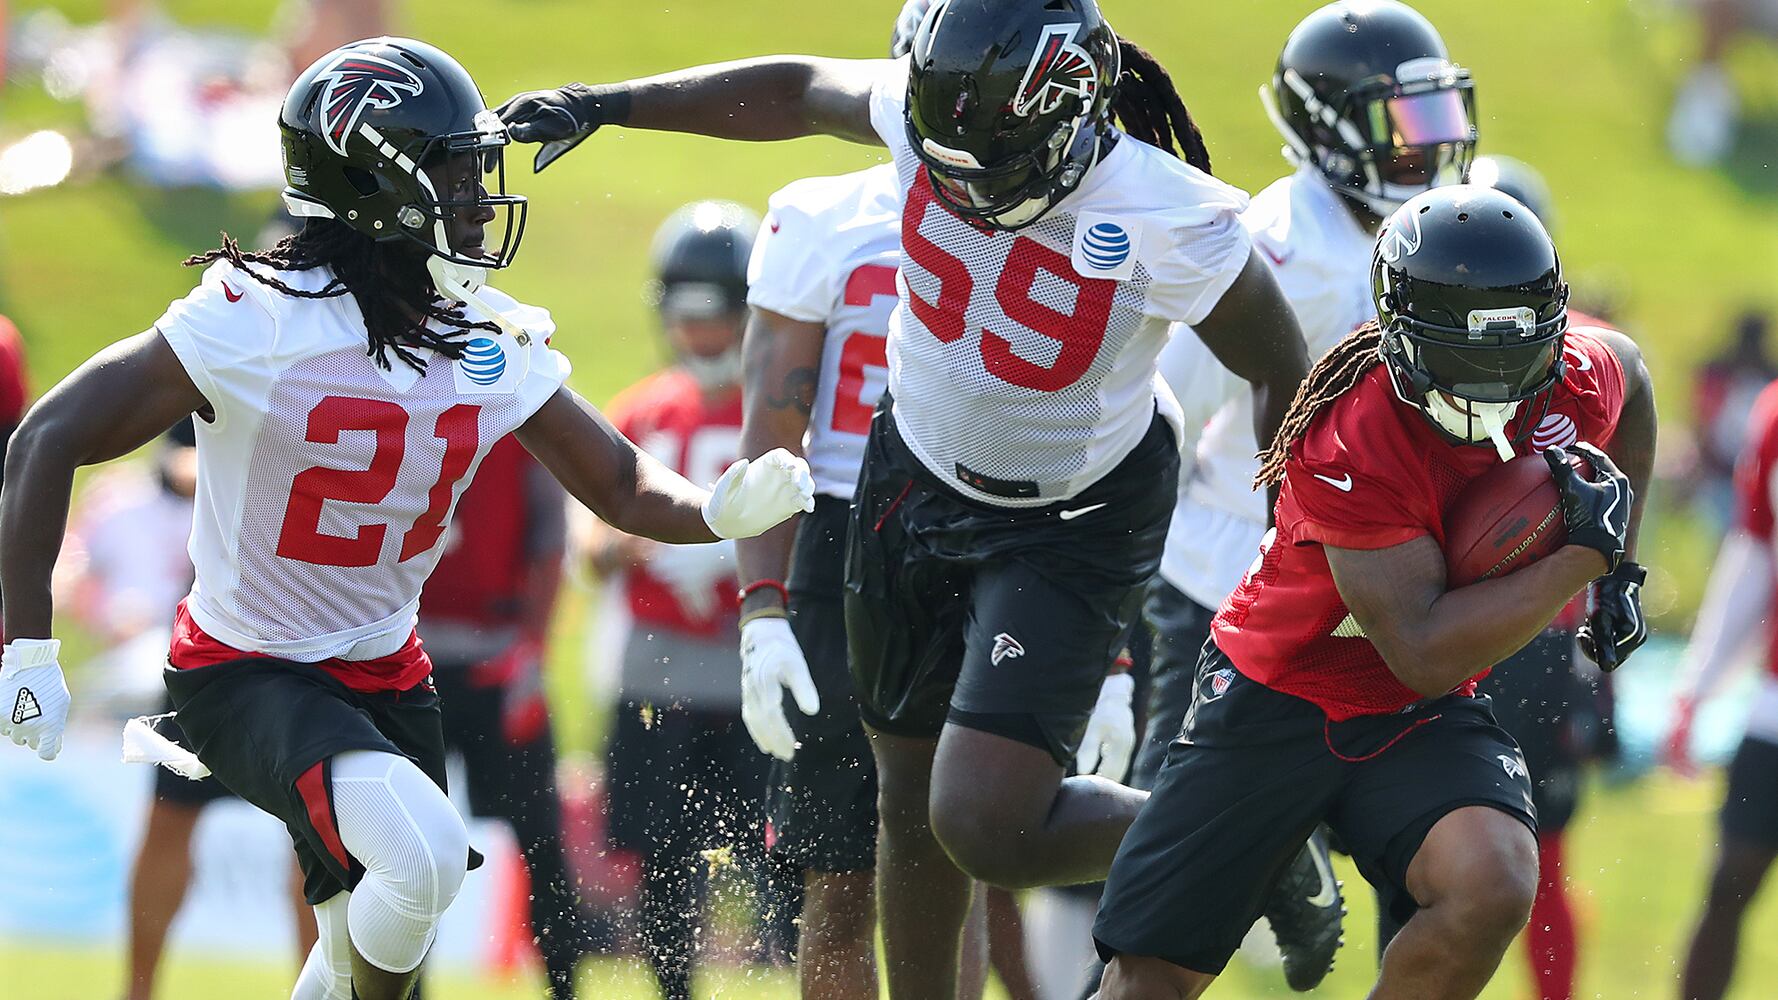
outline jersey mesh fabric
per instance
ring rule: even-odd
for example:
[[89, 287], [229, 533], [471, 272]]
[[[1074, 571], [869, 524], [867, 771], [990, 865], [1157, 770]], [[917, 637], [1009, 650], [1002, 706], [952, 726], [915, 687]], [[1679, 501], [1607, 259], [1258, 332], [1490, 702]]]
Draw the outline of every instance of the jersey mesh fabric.
[[[1261, 560], [1224, 603], [1211, 627], [1218, 645], [1243, 674], [1274, 689], [1314, 702], [1333, 720], [1399, 711], [1422, 698], [1395, 678], [1350, 614], [1332, 580], [1323, 545], [1352, 549], [1381, 549], [1427, 535], [1442, 547], [1444, 512], [1469, 483], [1499, 463], [1491, 445], [1457, 446], [1444, 439], [1423, 415], [1398, 400], [1384, 368], [1377, 366], [1319, 416], [1292, 449], [1277, 507], [1275, 532], [1269, 533]], [[1569, 363], [1545, 413], [1534, 410], [1508, 425], [1515, 434], [1524, 420], [1539, 419], [1539, 428], [1566, 425], [1578, 438], [1608, 445], [1623, 402], [1624, 376], [1614, 353], [1596, 337], [1572, 329], [1568, 336]], [[1521, 455], [1543, 448], [1529, 439], [1519, 446]], [[1456, 688], [1472, 692], [1475, 677]]]
[[[710, 486], [739, 455], [742, 400], [738, 389], [707, 397], [692, 377], [676, 367], [652, 375], [621, 393], [609, 407], [612, 424], [645, 452], [698, 486]], [[733, 636], [739, 608], [738, 586], [732, 567], [708, 584], [712, 594], [705, 611], [689, 608], [672, 587], [643, 563], [623, 575], [632, 617], [637, 627], [662, 630], [706, 640]]]
[[[1737, 518], [1741, 527], [1756, 539], [1769, 547], [1774, 543], [1774, 487], [1778, 485], [1778, 382], [1764, 389], [1756, 401], [1749, 422], [1746, 447], [1736, 469]], [[1778, 627], [1768, 628], [1768, 651], [1765, 667], [1774, 678], [1778, 678]], [[1768, 621], [1778, 622], [1778, 604]]]
[[[1070, 195], [1038, 222], [1012, 233], [979, 229], [938, 204], [904, 131], [906, 60], [872, 89], [872, 124], [890, 148], [906, 198], [902, 228], [902, 297], [890, 330], [888, 358], [898, 425], [910, 449], [930, 471], [975, 500], [1003, 506], [1037, 506], [1074, 495], [1109, 472], [1144, 436], [1157, 401], [1156, 359], [1173, 320], [1201, 321], [1247, 262], [1251, 244], [1236, 215], [1246, 204], [1246, 195], [1137, 140], [1123, 137]], [[1119, 228], [1130, 240], [1116, 277], [1094, 277], [1074, 263], [1078, 244], [1093, 224]], [[978, 489], [963, 478], [967, 474], [1036, 486], [1018, 497]], [[1177, 427], [1177, 409], [1164, 389], [1159, 402]]]
[[749, 304], [801, 322], [822, 324], [825, 332], [816, 390], [804, 452], [819, 494], [849, 499], [855, 490], [872, 412], [887, 383], [887, 332], [897, 299], [902, 192], [894, 165], [886, 164], [848, 175], [800, 179], [773, 195], [749, 266]]
[[[569, 365], [545, 344], [553, 329], [546, 314], [489, 289], [486, 296], [532, 332], [528, 348], [505, 338], [501, 356], [509, 374], [483, 390], [458, 378], [460, 363], [428, 352], [424, 376], [398, 363], [385, 373], [365, 353], [366, 335], [355, 305], [338, 299], [309, 300], [285, 296], [222, 264], [213, 266], [202, 285], [156, 323], [216, 412], [215, 423], [198, 422], [199, 487], [191, 550], [197, 577], [188, 605], [192, 618], [206, 634], [234, 649], [308, 662], [340, 657], [368, 659], [390, 654], [410, 637], [421, 586], [437, 561], [456, 501], [493, 444], [519, 426], [561, 386]], [[281, 272], [279, 278], [297, 286], [325, 283], [326, 272]]]

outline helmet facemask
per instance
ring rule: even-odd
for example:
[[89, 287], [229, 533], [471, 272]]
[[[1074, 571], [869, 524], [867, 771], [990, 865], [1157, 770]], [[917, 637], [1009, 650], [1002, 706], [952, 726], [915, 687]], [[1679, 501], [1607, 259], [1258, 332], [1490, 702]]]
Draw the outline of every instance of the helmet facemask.
[[1081, 182], [1088, 170], [1096, 163], [1101, 145], [1099, 131], [1086, 113], [1056, 127], [1040, 150], [1023, 153], [984, 168], [972, 154], [920, 137], [909, 114], [906, 125], [910, 144], [925, 167], [935, 197], [953, 213], [994, 229], [1013, 231], [1038, 221]]
[[1476, 137], [1473, 83], [1467, 70], [1444, 59], [1430, 57], [1411, 60], [1397, 67], [1393, 76], [1381, 76], [1352, 88], [1337, 105], [1324, 102], [1296, 71], [1284, 69], [1279, 79], [1323, 129], [1326, 142], [1312, 142], [1287, 126], [1270, 87], [1261, 87], [1261, 99], [1274, 124], [1288, 141], [1290, 157], [1315, 165], [1339, 191], [1383, 219], [1412, 197], [1436, 187], [1465, 182], [1475, 154]]
[[1563, 370], [1562, 348], [1567, 324], [1566, 309], [1540, 324], [1530, 307], [1470, 311], [1466, 330], [1439, 326], [1396, 313], [1383, 315], [1382, 350], [1395, 392], [1402, 401], [1421, 410], [1450, 440], [1465, 444], [1492, 443], [1503, 462], [1514, 458], [1517, 444], [1538, 421], [1522, 421], [1520, 435], [1508, 436], [1505, 427], [1528, 404], [1547, 410], [1552, 390]]

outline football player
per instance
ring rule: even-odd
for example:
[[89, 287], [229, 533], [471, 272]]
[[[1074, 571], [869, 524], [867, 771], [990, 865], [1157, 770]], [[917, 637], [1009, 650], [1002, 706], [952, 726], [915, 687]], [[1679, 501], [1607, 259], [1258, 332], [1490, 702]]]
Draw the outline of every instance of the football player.
[[[1260, 88], [1261, 103], [1285, 140], [1284, 155], [1297, 169], [1256, 195], [1241, 221], [1267, 258], [1302, 327], [1311, 358], [1320, 356], [1371, 316], [1369, 254], [1382, 219], [1408, 198], [1443, 183], [1462, 181], [1477, 143], [1470, 75], [1451, 61], [1441, 35], [1421, 14], [1395, 0], [1343, 0], [1313, 11], [1292, 29], [1269, 85]], [[1145, 612], [1156, 638], [1145, 730], [1130, 782], [1149, 789], [1192, 700], [1197, 663], [1216, 609], [1240, 581], [1268, 526], [1269, 498], [1254, 488], [1258, 449], [1247, 385], [1207, 358], [1198, 338], [1176, 335], [1162, 353], [1159, 364], [1185, 409], [1187, 429], [1203, 428], [1174, 510], [1158, 578], [1147, 594]], [[1339, 944], [1342, 897], [1320, 835], [1291, 864], [1265, 911], [1282, 950], [1286, 979], [1295, 990], [1310, 990], [1326, 975]]]
[[1760, 394], [1749, 422], [1747, 442], [1736, 471], [1737, 523], [1722, 543], [1689, 646], [1666, 753], [1668, 763], [1685, 774], [1693, 770], [1689, 749], [1696, 706], [1720, 689], [1734, 667], [1756, 652], [1764, 658], [1765, 671], [1750, 701], [1744, 735], [1729, 767], [1720, 819], [1721, 838], [1705, 901], [1687, 951], [1679, 995], [1690, 1000], [1722, 1000], [1734, 973], [1743, 920], [1778, 852], [1778, 798], [1772, 780], [1778, 772], [1778, 627], [1774, 627], [1774, 518], [1778, 505], [1778, 382]]
[[1257, 436], [1269, 440], [1307, 363], [1291, 311], [1237, 219], [1246, 195], [1211, 178], [1205, 144], [1165, 72], [1143, 49], [1117, 38], [1091, 0], [1030, 4], [991, 0], [945, 0], [920, 23], [909, 60], [863, 61], [776, 57], [698, 68], [629, 83], [523, 93], [501, 109], [519, 140], [545, 142], [537, 163], [545, 166], [603, 124], [750, 139], [783, 139], [818, 132], [889, 147], [903, 194], [901, 279], [888, 341], [889, 389], [872, 421], [848, 537], [846, 615], [851, 671], [879, 770], [879, 890], [892, 996], [928, 998], [952, 995], [970, 876], [1008, 888], [1101, 878], [1144, 794], [1093, 776], [1065, 778], [1106, 673], [1161, 553], [1178, 471], [1177, 405], [1154, 378], [1154, 360], [1173, 321], [1188, 321], [1226, 367], [1255, 384]]
[[[480, 284], [488, 269], [510, 265], [522, 231], [524, 199], [484, 188], [484, 177], [499, 183], [507, 132], [458, 62], [425, 42], [379, 37], [329, 53], [295, 80], [280, 114], [289, 205], [306, 220], [301, 232], [266, 252], [244, 253], [230, 240], [189, 262], [210, 264], [198, 289], [174, 303], [150, 330], [105, 349], [45, 395], [20, 426], [7, 459], [12, 476], [0, 505], [0, 571], [7, 641], [0, 659], [0, 733], [52, 760], [59, 750], [69, 702], [54, 636], [50, 582], [75, 469], [132, 451], [186, 415], [198, 413], [198, 489], [191, 551], [197, 580], [177, 614], [166, 682], [196, 759], [161, 758], [219, 778], [226, 787], [287, 823], [321, 931], [292, 995], [295, 1000], [397, 1000], [407, 997], [442, 915], [475, 860], [463, 821], [445, 795], [440, 708], [413, 625], [422, 583], [439, 558], [456, 499], [493, 443], [512, 432], [576, 498], [622, 529], [680, 544], [756, 534], [813, 503], [806, 464], [784, 453], [733, 464], [708, 494], [644, 456], [563, 384], [570, 365], [552, 346], [549, 314]], [[511, 213], [499, 244], [486, 233], [501, 208]]]
[[[1496, 190], [1455, 184], [1436, 188], [1407, 201], [1384, 225], [1371, 262], [1378, 320], [1352, 333], [1317, 363], [1262, 461], [1258, 483], [1282, 485], [1262, 554], [1214, 618], [1183, 735], [1170, 746], [1149, 802], [1119, 849], [1095, 927], [1106, 999], [1199, 997], [1221, 971], [1263, 903], [1265, 887], [1316, 823], [1327, 822], [1405, 924], [1385, 953], [1374, 998], [1477, 997], [1526, 919], [1539, 875], [1532, 790], [1519, 749], [1475, 691], [1476, 678], [1535, 638], [1576, 592], [1593, 580], [1599, 609], [1592, 622], [1601, 665], [1619, 664], [1646, 637], [1638, 601], [1643, 570], [1631, 561], [1654, 450], [1653, 392], [1635, 345], [1616, 331], [1569, 328], [1566, 287], [1553, 243], [1530, 210]], [[1470, 482], [1504, 460], [1541, 451], [1549, 462], [1567, 531], [1567, 545], [1509, 577], [1446, 590], [1444, 513]], [[1593, 465], [1583, 478], [1560, 447], [1542, 448], [1538, 431], [1557, 422], [1573, 427], [1577, 440], [1606, 442], [1630, 473], [1588, 443], [1573, 444]]]

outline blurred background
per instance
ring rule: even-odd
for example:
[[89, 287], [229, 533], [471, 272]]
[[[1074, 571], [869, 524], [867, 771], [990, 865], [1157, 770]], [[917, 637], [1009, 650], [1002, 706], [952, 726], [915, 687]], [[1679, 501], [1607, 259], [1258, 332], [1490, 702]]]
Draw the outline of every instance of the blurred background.
[[[1605, 740], [1573, 828], [1569, 867], [1584, 943], [1579, 996], [1669, 998], [1714, 851], [1718, 769], [1683, 778], [1657, 767], [1678, 660], [1729, 513], [1728, 477], [1753, 396], [1778, 370], [1767, 318], [1778, 299], [1778, 5], [1764, 0], [1709, 5], [1671, 0], [1418, 0], [1477, 83], [1481, 152], [1517, 156], [1542, 172], [1552, 190], [1556, 233], [1580, 305], [1608, 316], [1643, 345], [1661, 397], [1661, 481], [1641, 547], [1656, 638], [1616, 679], [1615, 740]], [[289, 79], [313, 57], [377, 24], [438, 44], [469, 68], [492, 105], [520, 89], [620, 79], [697, 63], [782, 51], [876, 58], [884, 52], [899, 1], [795, 2], [556, 0], [0, 2], [6, 41], [0, 99], [0, 312], [18, 331], [30, 394], [42, 392], [103, 344], [144, 329], [198, 279], [180, 260], [217, 244], [219, 230], [253, 243], [273, 220], [280, 181], [274, 114]], [[149, 773], [116, 761], [115, 716], [137, 711], [158, 662], [154, 635], [109, 635], [120, 611], [85, 614], [65, 656], [83, 719], [63, 760], [48, 768], [24, 754], [0, 754], [0, 960], [7, 997], [81, 1000], [125, 994], [125, 892], [149, 800]], [[499, 284], [553, 311], [578, 391], [600, 404], [673, 359], [648, 293], [650, 235], [678, 205], [725, 198], [762, 212], [767, 195], [796, 177], [853, 170], [881, 159], [877, 150], [827, 140], [751, 145], [612, 129], [541, 178], [530, 175], [528, 149], [508, 158], [508, 187], [533, 201], [523, 254]], [[603, 846], [599, 776], [617, 697], [612, 661], [623, 605], [596, 582], [572, 541], [543, 677], [558, 746], [571, 854], [613, 924], [602, 956], [581, 966], [586, 996], [651, 997], [647, 968], [626, 955], [625, 911], [635, 863]], [[206, 812], [196, 827], [191, 895], [173, 927], [158, 995], [186, 998], [284, 996], [295, 966], [282, 830], [237, 802]], [[1255, 95], [1309, 0], [1182, 4], [1101, 0], [1113, 25], [1167, 65], [1205, 135], [1219, 176], [1254, 192], [1288, 170]], [[477, 827], [495, 862], [470, 880], [442, 935], [428, 998], [539, 996], [541, 979], [523, 925], [526, 892], [511, 833], [494, 820]], [[698, 996], [791, 997], [794, 981], [745, 911], [748, 888], [715, 905]], [[1778, 997], [1778, 900], [1764, 899], [1746, 925], [1736, 998]], [[1358, 996], [1376, 959], [1368, 893], [1356, 890], [1341, 964], [1323, 994]], [[1746, 675], [1698, 714], [1698, 758], [1720, 764], [1739, 739]], [[1230, 971], [1220, 997], [1286, 995], [1262, 952]], [[1503, 999], [1535, 995], [1515, 958], [1485, 995]], [[123, 473], [102, 469], [83, 482], [98, 510]]]

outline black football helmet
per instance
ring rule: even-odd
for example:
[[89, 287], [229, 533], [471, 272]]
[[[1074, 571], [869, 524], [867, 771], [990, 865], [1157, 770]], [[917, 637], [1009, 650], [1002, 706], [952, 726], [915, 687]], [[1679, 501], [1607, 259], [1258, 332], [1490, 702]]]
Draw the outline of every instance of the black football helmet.
[[1474, 152], [1476, 137], [1473, 88], [1468, 71], [1450, 61], [1442, 38], [1426, 18], [1397, 0], [1341, 0], [1314, 11], [1296, 26], [1286, 42], [1270, 85], [1261, 89], [1262, 102], [1289, 145], [1287, 154], [1318, 169], [1337, 190], [1382, 218], [1409, 198], [1438, 184], [1464, 182]]
[[[523, 236], [527, 199], [505, 193], [503, 150], [509, 141], [504, 123], [488, 109], [472, 78], [455, 59], [430, 44], [407, 38], [383, 37], [352, 42], [323, 56], [300, 75], [287, 93], [280, 117], [286, 181], [283, 197], [293, 216], [334, 218], [377, 241], [411, 241], [449, 264], [473, 270], [510, 266]], [[481, 256], [465, 255], [452, 245], [446, 230], [456, 212], [506, 208], [504, 236]], [[483, 182], [467, 198], [450, 191], [439, 192], [424, 169], [462, 152], [478, 155], [483, 174], [494, 179], [492, 195]]]
[[911, 147], [924, 165], [937, 198], [956, 214], [1005, 231], [1031, 224], [1077, 186], [1099, 154], [1103, 131], [1110, 127], [1112, 96], [1120, 71], [1118, 40], [1092, 0], [1056, 0], [1010, 3], [999, 0], [938, 0], [915, 32], [911, 51], [906, 126]]
[[[1562, 374], [1568, 294], [1556, 248], [1539, 219], [1522, 204], [1498, 190], [1472, 184], [1435, 188], [1408, 201], [1383, 224], [1372, 258], [1373, 293], [1382, 335], [1382, 353], [1398, 396], [1421, 410], [1452, 439], [1465, 443], [1493, 442], [1504, 460], [1513, 457], [1513, 443], [1503, 428], [1525, 405], [1548, 407], [1550, 391]], [[1539, 418], [1521, 421], [1521, 436], [1537, 425]]]
[[760, 220], [744, 206], [726, 201], [699, 201], [684, 206], [673, 213], [657, 232], [652, 246], [653, 275], [646, 296], [666, 315], [701, 317], [741, 313], [746, 310], [747, 270]]

